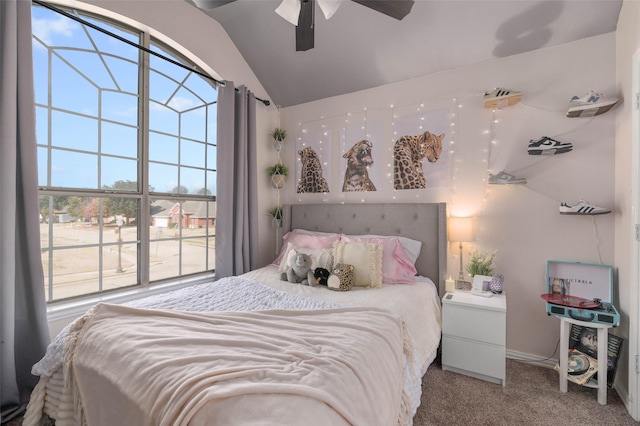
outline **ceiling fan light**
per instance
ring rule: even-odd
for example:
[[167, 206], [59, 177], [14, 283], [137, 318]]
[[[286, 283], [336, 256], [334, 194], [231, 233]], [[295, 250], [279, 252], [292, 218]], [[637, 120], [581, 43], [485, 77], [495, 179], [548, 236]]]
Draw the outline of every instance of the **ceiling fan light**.
[[283, 0], [282, 2], [275, 10], [276, 13], [289, 22], [297, 27], [301, 7], [300, 0]]
[[330, 19], [334, 14], [340, 6], [343, 0], [317, 0], [318, 4], [324, 15], [326, 19]]

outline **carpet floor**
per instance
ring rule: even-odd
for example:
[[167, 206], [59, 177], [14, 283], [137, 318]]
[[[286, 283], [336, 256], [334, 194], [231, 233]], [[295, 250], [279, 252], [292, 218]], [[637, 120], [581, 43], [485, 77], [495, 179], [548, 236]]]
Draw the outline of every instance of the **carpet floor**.
[[[608, 389], [607, 405], [603, 406], [597, 403], [597, 390], [568, 383], [568, 393], [560, 393], [559, 388], [558, 373], [550, 369], [507, 359], [507, 372], [506, 387], [443, 370], [438, 362], [434, 362], [429, 368], [423, 379], [423, 390], [421, 404], [414, 418], [414, 426], [467, 425], [480, 426], [484, 425], [553, 426], [557, 425], [568, 426], [572, 425], [589, 426], [636, 426], [640, 424], [632, 419], [615, 391]], [[5, 426], [18, 426], [22, 423], [20, 419], [16, 419]]]
[[635, 422], [628, 413], [617, 393], [609, 387], [607, 394], [607, 405], [600, 405], [597, 401], [597, 389], [590, 388], [568, 383], [568, 393], [561, 393], [559, 389], [559, 376], [555, 370], [508, 359], [506, 386], [502, 386], [443, 370], [438, 362], [434, 362], [429, 368], [423, 379], [421, 404], [414, 418], [414, 426], [465, 425], [516, 425], [520, 426], [533, 425], [537, 426], [568, 425], [631, 425], [638, 426], [640, 422]]

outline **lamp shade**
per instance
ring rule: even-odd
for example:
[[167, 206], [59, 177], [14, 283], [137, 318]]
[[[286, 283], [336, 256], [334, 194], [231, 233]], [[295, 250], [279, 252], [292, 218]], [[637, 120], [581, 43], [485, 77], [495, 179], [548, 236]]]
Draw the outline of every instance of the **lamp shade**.
[[456, 242], [470, 242], [474, 240], [473, 223], [473, 217], [449, 217], [448, 222], [448, 236], [449, 241]]

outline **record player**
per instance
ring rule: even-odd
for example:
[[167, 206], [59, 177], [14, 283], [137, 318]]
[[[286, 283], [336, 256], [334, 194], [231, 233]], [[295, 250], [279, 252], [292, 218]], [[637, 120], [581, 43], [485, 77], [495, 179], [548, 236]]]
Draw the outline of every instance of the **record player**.
[[620, 316], [613, 303], [613, 270], [611, 266], [596, 264], [588, 264], [575, 262], [548, 261], [546, 277], [547, 281], [547, 293], [540, 296], [547, 301], [546, 309], [547, 315], [552, 315], [572, 318], [576, 320], [610, 325], [614, 327], [620, 324]]

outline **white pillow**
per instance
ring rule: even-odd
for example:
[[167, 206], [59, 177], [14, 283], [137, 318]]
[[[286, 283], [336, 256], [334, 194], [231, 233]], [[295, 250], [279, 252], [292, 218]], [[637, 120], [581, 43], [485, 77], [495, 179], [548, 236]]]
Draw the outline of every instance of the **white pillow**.
[[347, 242], [339, 241], [334, 244], [334, 263], [339, 263], [350, 264], [354, 266], [354, 286], [378, 288], [382, 287], [382, 270], [383, 248], [381, 244], [368, 243], [364, 242]]
[[389, 236], [369, 234], [365, 235], [349, 235], [343, 234], [348, 237], [361, 238], [397, 238], [405, 250], [407, 255], [414, 265], [421, 252], [422, 242], [417, 240], [412, 239], [407, 237], [397, 236]]
[[332, 249], [321, 249], [301, 247], [289, 242], [279, 267], [279, 272], [286, 272], [291, 264], [291, 258], [299, 253], [303, 253], [309, 255], [312, 261], [311, 269], [314, 270], [317, 268], [324, 268], [328, 270], [331, 270], [333, 266], [333, 256]]
[[293, 232], [314, 236], [331, 237], [339, 237], [340, 234], [336, 233], [325, 232], [308, 230], [304, 229], [297, 228], [292, 231]]

